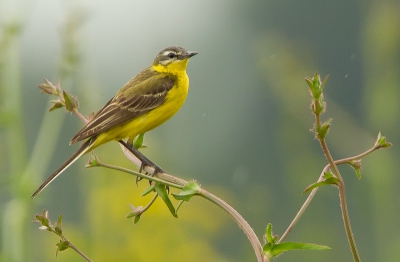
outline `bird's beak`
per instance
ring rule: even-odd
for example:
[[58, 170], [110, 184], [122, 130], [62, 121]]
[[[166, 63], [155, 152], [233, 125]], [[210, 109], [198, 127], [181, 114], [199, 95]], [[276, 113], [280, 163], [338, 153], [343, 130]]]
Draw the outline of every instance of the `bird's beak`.
[[198, 52], [192, 51], [188, 51], [186, 52], [188, 53], [184, 54], [184, 58], [189, 58], [197, 54], [198, 54]]

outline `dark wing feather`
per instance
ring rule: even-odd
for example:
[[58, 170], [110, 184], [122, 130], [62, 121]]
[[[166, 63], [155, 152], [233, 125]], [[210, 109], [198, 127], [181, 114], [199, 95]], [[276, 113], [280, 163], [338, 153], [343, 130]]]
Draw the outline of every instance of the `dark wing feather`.
[[[167, 95], [169, 90], [174, 86], [175, 78], [169, 75], [160, 76], [159, 74], [149, 74], [142, 76], [147, 72], [143, 71], [136, 77], [130, 81], [118, 92], [116, 96], [112, 99], [101, 109], [97, 112], [92, 121], [88, 123], [71, 139], [70, 144], [80, 141], [84, 139], [98, 135], [128, 121], [143, 115], [163, 104]], [[146, 79], [136, 79], [141, 77]]]

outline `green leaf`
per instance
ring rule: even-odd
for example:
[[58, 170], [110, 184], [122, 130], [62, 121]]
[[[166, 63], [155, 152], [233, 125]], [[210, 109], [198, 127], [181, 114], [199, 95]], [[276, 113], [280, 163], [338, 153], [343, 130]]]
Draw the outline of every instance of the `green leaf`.
[[68, 241], [64, 241], [60, 240], [60, 242], [55, 245], [58, 247], [56, 253], [56, 257], [58, 252], [59, 251], [63, 251], [69, 248], [69, 246], [70, 246]]
[[323, 91], [323, 90], [327, 81], [329, 77], [329, 75], [327, 75], [324, 79], [321, 84], [321, 88], [320, 86], [321, 90], [322, 93]]
[[320, 115], [324, 113], [326, 108], [326, 104], [324, 100], [323, 94], [321, 94], [318, 99], [312, 101], [311, 105], [311, 109], [314, 114], [316, 115]]
[[99, 161], [100, 160], [96, 157], [97, 156], [93, 154], [86, 164], [85, 167], [85, 168], [89, 168], [96, 167], [100, 166]]
[[167, 206], [171, 213], [174, 217], [178, 217], [174, 207], [168, 195], [166, 188], [166, 186], [160, 183], [155, 183], [155, 190], [157, 193], [163, 200]]
[[51, 225], [50, 224], [50, 220], [48, 218], [48, 212], [47, 210], [43, 210], [42, 215], [35, 215], [36, 220], [43, 226], [39, 227], [41, 230], [45, 230], [52, 231]]
[[354, 170], [358, 179], [361, 179], [361, 173], [359, 168], [354, 168]]
[[316, 72], [312, 78], [306, 78], [307, 83], [312, 91], [312, 94], [314, 99], [318, 99], [323, 92], [323, 89], [328, 79], [329, 75], [326, 76], [322, 82], [321, 83], [321, 78], [319, 74]]
[[268, 243], [275, 244], [274, 239], [272, 235], [272, 224], [270, 223], [268, 223], [266, 228], [265, 235], [267, 243], [268, 245]]
[[181, 200], [178, 205], [176, 209], [176, 213], [178, 213], [178, 211], [182, 205], [185, 201]]
[[[42, 92], [48, 94], [56, 94], [56, 90], [55, 89], [50, 82], [50, 85], [49, 82], [45, 82], [47, 83], [40, 84], [39, 87], [41, 91]], [[46, 78], [45, 81], [47, 80], [48, 81]]]
[[143, 210], [143, 206], [141, 206], [137, 207], [137, 208], [130, 204], [129, 205], [130, 208], [133, 212], [130, 213], [125, 217], [130, 218], [134, 217], [134, 221], [133, 219], [134, 224], [137, 224], [139, 221], [141, 217]]
[[67, 111], [71, 112], [77, 108], [78, 108], [78, 102], [76, 98], [67, 92], [65, 91], [63, 91], [63, 94], [65, 102], [65, 107]]
[[361, 179], [361, 159], [357, 159], [357, 160], [350, 161], [349, 163], [354, 170], [358, 179]]
[[140, 134], [136, 139], [134, 143], [134, 147], [137, 149], [141, 148], [143, 146], [144, 134], [145, 133], [141, 134]]
[[136, 209], [136, 207], [131, 204], [128, 205], [131, 210], [131, 211], [135, 211]]
[[38, 220], [34, 222], [38, 222], [42, 224], [43, 219], [45, 219], [40, 215], [35, 215], [35, 218]]
[[334, 177], [334, 176], [329, 170], [328, 172], [324, 172], [324, 176], [323, 177], [325, 180], [329, 178]]
[[274, 236], [272, 232], [272, 225], [273, 224], [269, 223], [268, 224], [265, 231], [265, 238], [267, 243], [263, 246], [263, 250], [264, 254], [271, 258], [275, 257], [282, 253], [286, 251], [293, 250], [323, 250], [330, 249], [329, 247], [321, 245], [307, 243], [295, 242], [287, 242], [276, 244], [278, 240], [278, 236]]
[[54, 100], [50, 101], [52, 103], [52, 105], [49, 110], [49, 112], [50, 112], [56, 109], [60, 108], [64, 106], [64, 103], [59, 100]]
[[176, 194], [172, 193], [172, 194], [176, 200], [182, 200], [187, 202], [191, 199], [190, 198], [196, 195], [200, 192], [201, 186], [195, 181], [190, 181], [190, 182], [186, 184], [178, 194]]
[[270, 258], [273, 256], [269, 255], [272, 253], [273, 248], [275, 244], [271, 243], [266, 243], [263, 247], [263, 251], [265, 255], [269, 256]]
[[60, 236], [61, 238], [62, 236], [62, 214], [60, 214], [60, 216], [58, 218], [56, 227], [54, 229], [56, 234]]
[[319, 114], [319, 115], [324, 113], [326, 109], [326, 102], [325, 102], [323, 94], [321, 94], [317, 101], [318, 105], [318, 110], [316, 110], [316, 113]]
[[62, 235], [62, 229], [60, 227], [56, 226], [54, 229], [55, 233], [59, 236], [61, 237]]
[[138, 215], [137, 212], [130, 212], [132, 213], [128, 213], [126, 216], [126, 218], [129, 218], [127, 219], [134, 217]]
[[62, 220], [62, 214], [60, 214], [60, 216], [58, 218], [57, 222], [57, 226], [60, 226], [61, 228]]
[[282, 253], [286, 251], [295, 250], [328, 250], [331, 248], [330, 247], [323, 245], [319, 245], [310, 243], [294, 242], [283, 242], [285, 243], [276, 244], [272, 246], [273, 245], [268, 245], [264, 246], [263, 251], [264, 249], [264, 253], [270, 257], [275, 257]]
[[129, 208], [133, 211], [125, 216], [128, 218], [130, 218], [136, 216], [141, 215], [143, 211], [143, 206], [135, 207], [133, 205], [129, 204]]
[[385, 136], [381, 136], [381, 134], [379, 131], [377, 139], [375, 143], [375, 147], [378, 148], [387, 148], [392, 146], [392, 143], [386, 141], [386, 137]]
[[319, 98], [322, 93], [320, 75], [316, 72], [312, 78], [307, 78], [305, 79], [307, 83], [309, 86], [310, 93], [312, 96], [314, 100], [320, 99]]
[[327, 134], [330, 127], [331, 126], [332, 118], [329, 119], [320, 125], [319, 124], [316, 128], [317, 136], [319, 139], [324, 139], [326, 135]]
[[313, 88], [313, 83], [311, 79], [307, 77], [306, 79], [305, 77], [305, 80], [310, 88]]
[[137, 216], [136, 212], [130, 212], [132, 213], [128, 213], [126, 216], [126, 218], [129, 218], [127, 219]]
[[322, 186], [329, 185], [338, 185], [339, 181], [337, 178], [332, 176], [328, 178], [323, 181], [317, 182], [312, 184], [306, 188], [303, 192], [303, 194], [304, 194], [310, 191], [315, 188]]
[[154, 191], [155, 185], [157, 183], [151, 183], [151, 184], [141, 195], [142, 197]]
[[134, 221], [134, 224], [136, 224], [140, 221], [141, 215], [136, 215], [138, 216], [135, 216], [133, 223]]

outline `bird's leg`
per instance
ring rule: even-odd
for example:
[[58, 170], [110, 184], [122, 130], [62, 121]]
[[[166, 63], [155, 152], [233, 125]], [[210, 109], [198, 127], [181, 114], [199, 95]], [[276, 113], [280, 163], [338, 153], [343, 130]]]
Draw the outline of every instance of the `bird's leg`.
[[134, 146], [133, 145], [133, 141], [130, 139], [126, 142], [122, 140], [118, 141], [133, 154], [141, 161], [141, 165], [139, 169], [139, 172], [141, 172], [145, 166], [153, 167], [154, 169], [154, 171], [152, 175], [153, 176], [157, 173], [165, 173], [165, 171], [160, 167], [153, 162], [144, 155]]
[[[128, 150], [136, 156], [138, 155], [132, 151], [133, 149], [134, 148], [138, 149], [134, 146], [133, 141], [134, 140], [129, 138], [126, 143], [126, 145], [124, 145]], [[144, 167], [144, 163], [139, 157], [139, 159], [141, 162], [141, 164], [139, 168], [139, 173], [142, 173], [142, 171]], [[137, 177], [137, 182], [139, 181], [139, 177]], [[121, 139], [120, 143], [122, 141]]]
[[[150, 166], [154, 168], [154, 171], [152, 175], [153, 177], [156, 173], [160, 172], [165, 173], [165, 171], [163, 171], [161, 167], [160, 167], [154, 163], [140, 152], [134, 145], [133, 143], [133, 139], [128, 138], [126, 145], [125, 142], [121, 140], [123, 145], [131, 152], [137, 157], [141, 160], [141, 165], [139, 169], [140, 174], [145, 166]], [[136, 177], [136, 184], [138, 187], [138, 182], [144, 178], [142, 178]], [[169, 194], [169, 186], [166, 186], [166, 190], [168, 191]], [[152, 182], [150, 181], [150, 186]]]
[[[133, 139], [128, 139], [127, 141], [127, 145], [130, 149], [136, 146], [133, 145]], [[136, 186], [138, 186], [138, 182], [142, 180], [143, 178], [136, 176], [135, 182], [136, 184]], [[144, 163], [142, 160], [141, 163], [139, 170], [139, 173], [141, 173], [144, 167]], [[146, 173], [147, 175], [147, 172]]]

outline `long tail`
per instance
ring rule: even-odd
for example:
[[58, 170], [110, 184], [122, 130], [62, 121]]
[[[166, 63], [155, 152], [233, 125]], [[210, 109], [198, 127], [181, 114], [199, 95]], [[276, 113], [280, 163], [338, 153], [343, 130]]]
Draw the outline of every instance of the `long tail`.
[[72, 164], [80, 157], [86, 153], [91, 147], [93, 140], [94, 139], [87, 139], [89, 140], [85, 141], [79, 149], [62, 165], [51, 175], [45, 180], [39, 188], [35, 191], [31, 197], [32, 198], [33, 198], [37, 195], [55, 179], [65, 170]]

